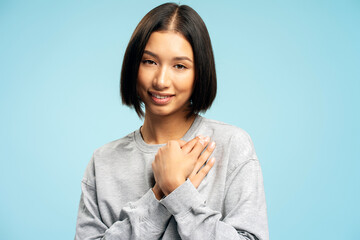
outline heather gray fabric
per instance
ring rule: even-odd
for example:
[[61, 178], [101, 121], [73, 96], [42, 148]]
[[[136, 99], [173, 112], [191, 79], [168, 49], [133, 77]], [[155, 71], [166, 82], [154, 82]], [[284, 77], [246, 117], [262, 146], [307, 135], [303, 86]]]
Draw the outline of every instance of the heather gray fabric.
[[199, 239], [252, 239], [269, 240], [266, 206], [261, 168], [251, 140], [247, 133], [236, 127], [223, 123], [198, 116], [182, 140], [188, 141], [199, 135], [208, 136], [216, 143], [216, 148], [212, 155], [216, 158], [216, 163], [197, 189], [188, 180], [166, 197], [159, 202], [155, 197], [151, 189], [155, 185], [151, 165], [158, 148], [163, 145], [149, 145], [144, 142], [138, 130], [118, 140], [109, 143], [97, 149], [87, 167], [82, 182], [82, 191], [78, 214], [75, 239]]

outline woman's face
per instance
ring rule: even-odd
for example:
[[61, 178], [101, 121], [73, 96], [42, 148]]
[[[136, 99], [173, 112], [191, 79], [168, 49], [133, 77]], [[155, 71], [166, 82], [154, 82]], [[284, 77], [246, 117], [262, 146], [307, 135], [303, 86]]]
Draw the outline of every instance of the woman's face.
[[187, 114], [186, 110], [189, 104], [189, 100], [192, 93], [195, 75], [195, 67], [192, 47], [188, 41], [179, 33], [171, 31], [162, 31], [160, 32], [153, 32], [150, 37], [145, 48], [143, 56], [139, 67], [137, 85], [137, 91], [145, 106], [146, 115], [156, 115], [160, 116], [176, 115], [183, 116]]

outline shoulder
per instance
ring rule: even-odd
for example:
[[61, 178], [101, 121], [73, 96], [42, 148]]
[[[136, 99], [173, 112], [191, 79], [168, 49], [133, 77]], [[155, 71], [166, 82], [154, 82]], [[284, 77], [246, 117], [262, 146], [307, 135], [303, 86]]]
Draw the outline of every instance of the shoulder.
[[250, 136], [246, 131], [239, 127], [215, 120], [203, 118], [201, 126], [200, 134], [204, 134], [204, 136], [210, 136], [213, 141], [215, 141], [217, 151], [221, 152], [222, 158], [224, 159], [228, 159], [230, 165], [234, 165], [231, 168], [240, 164], [245, 163], [251, 160], [257, 159], [257, 157], [254, 146], [253, 142]]
[[244, 130], [243, 129], [233, 125], [219, 121], [215, 120], [209, 119], [202, 117], [203, 121], [203, 126], [212, 130], [215, 134], [219, 134], [224, 138], [236, 138], [240, 140], [241, 139], [244, 141], [251, 141], [251, 139], [248, 133]]
[[221, 140], [221, 142], [230, 142], [234, 145], [238, 145], [250, 147], [253, 147], [253, 143], [251, 138], [250, 136], [246, 131], [239, 127], [225, 123], [220, 121], [209, 119], [203, 117], [203, 122], [202, 127], [206, 130], [204, 131], [213, 133], [211, 135], [216, 138]]
[[126, 149], [129, 149], [134, 143], [134, 132], [131, 133], [121, 138], [110, 142], [96, 149], [93, 154], [95, 158], [100, 157], [100, 158], [104, 157], [108, 157], [112, 155], [117, 153], [122, 152]]
[[133, 132], [119, 139], [110, 142], [96, 149], [93, 153], [92, 157], [87, 166], [83, 178], [83, 182], [91, 186], [94, 186], [95, 177], [96, 169], [103, 169], [104, 167], [111, 166], [113, 159], [121, 159], [117, 156], [125, 155], [126, 151], [131, 151], [132, 147], [134, 143], [134, 132]]

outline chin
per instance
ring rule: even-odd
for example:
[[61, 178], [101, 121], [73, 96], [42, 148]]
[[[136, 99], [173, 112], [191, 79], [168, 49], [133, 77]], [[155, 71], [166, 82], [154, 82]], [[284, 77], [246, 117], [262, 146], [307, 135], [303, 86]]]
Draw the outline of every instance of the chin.
[[163, 110], [149, 110], [149, 113], [151, 113], [151, 115], [158, 116], [162, 116], [164, 117], [172, 115], [174, 112]]
[[147, 107], [146, 112], [151, 113], [151, 115], [157, 116], [168, 117], [166, 116], [177, 115], [181, 115], [182, 112], [185, 117], [188, 113], [188, 111], [184, 111], [184, 109], [177, 109], [175, 110], [163, 108], [164, 109], [158, 109], [160, 108], [156, 107], [157, 109], [152, 108], [148, 108]]

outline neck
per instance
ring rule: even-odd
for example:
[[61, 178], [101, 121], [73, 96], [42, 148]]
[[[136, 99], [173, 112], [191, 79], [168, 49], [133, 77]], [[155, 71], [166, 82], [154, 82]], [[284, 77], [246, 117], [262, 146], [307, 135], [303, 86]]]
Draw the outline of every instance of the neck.
[[141, 133], [143, 138], [146, 143], [151, 144], [162, 144], [166, 143], [171, 140], [177, 140], [182, 138], [191, 126], [195, 119], [196, 115], [192, 115], [188, 119], [184, 113], [183, 116], [174, 115], [168, 116], [156, 116], [146, 113], [145, 114], [145, 118], [143, 126], [141, 128]]

